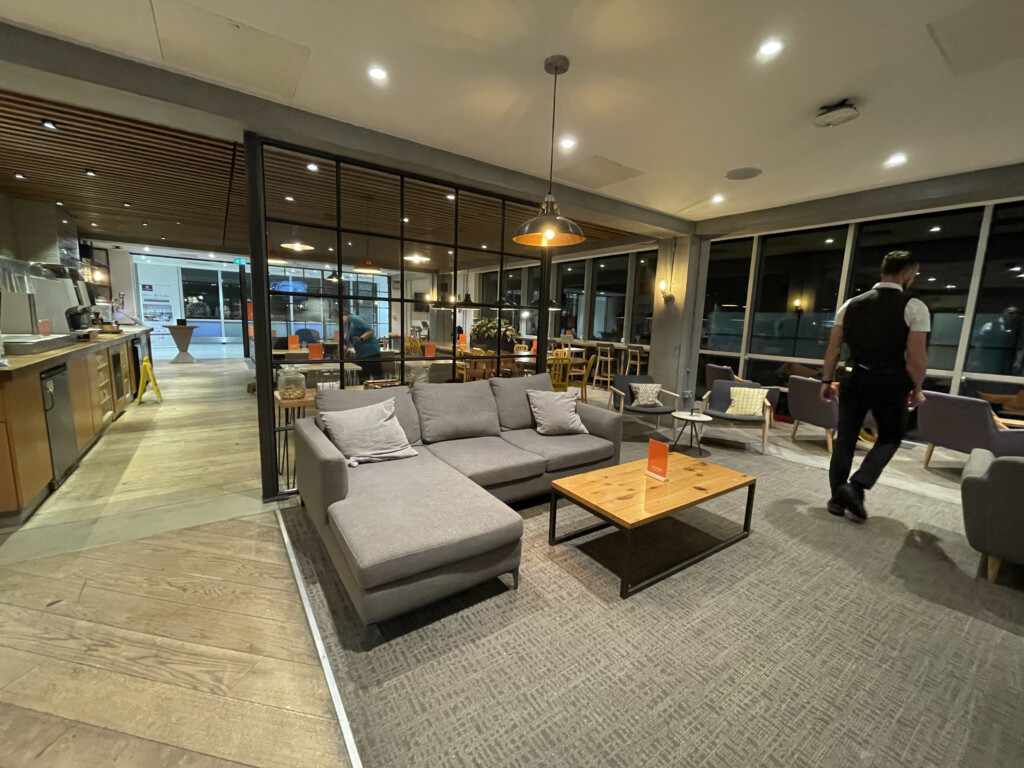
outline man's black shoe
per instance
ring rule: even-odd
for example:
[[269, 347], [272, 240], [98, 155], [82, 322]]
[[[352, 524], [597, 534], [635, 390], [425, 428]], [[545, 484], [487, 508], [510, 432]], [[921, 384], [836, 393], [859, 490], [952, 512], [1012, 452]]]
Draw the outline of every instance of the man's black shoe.
[[834, 495], [827, 503], [827, 510], [830, 514], [841, 517], [845, 517], [845, 508], [841, 502], [837, 500]]
[[867, 514], [864, 505], [863, 492], [858, 489], [849, 483], [845, 483], [836, 489], [833, 499], [839, 502], [845, 509], [849, 511], [854, 519], [858, 522], [864, 522], [867, 518]]

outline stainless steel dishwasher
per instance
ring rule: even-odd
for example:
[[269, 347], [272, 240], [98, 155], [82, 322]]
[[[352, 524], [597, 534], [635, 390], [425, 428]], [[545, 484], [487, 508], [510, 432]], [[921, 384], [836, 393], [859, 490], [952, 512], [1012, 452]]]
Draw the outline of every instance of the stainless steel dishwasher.
[[53, 478], [50, 484], [53, 490], [60, 486], [76, 465], [78, 453], [68, 372], [66, 364], [47, 370], [40, 375], [53, 472]]

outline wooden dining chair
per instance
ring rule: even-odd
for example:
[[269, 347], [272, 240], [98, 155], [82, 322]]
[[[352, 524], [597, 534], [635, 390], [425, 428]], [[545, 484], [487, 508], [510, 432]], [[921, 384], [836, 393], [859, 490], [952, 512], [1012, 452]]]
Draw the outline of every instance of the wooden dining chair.
[[587, 361], [582, 371], [578, 371], [574, 366], [570, 370], [567, 386], [572, 387], [577, 387], [581, 389], [580, 398], [582, 402], [587, 403], [587, 387], [593, 367], [598, 355], [591, 355]]
[[567, 391], [569, 380], [570, 360], [568, 355], [555, 355], [554, 353], [548, 361], [547, 368], [551, 378], [553, 390], [557, 392], [563, 392]]
[[559, 357], [570, 358], [569, 348], [560, 348], [552, 350], [551, 355], [553, 357]]
[[598, 351], [596, 363], [597, 367], [593, 383], [595, 387], [602, 386], [606, 389], [611, 387], [613, 377], [618, 374], [616, 363], [614, 349], [612, 344], [599, 343], [597, 346]]
[[530, 351], [530, 347], [525, 344], [516, 343], [513, 349], [514, 353], [527, 353]]
[[624, 375], [642, 375], [643, 373], [644, 352], [643, 347], [639, 345], [629, 344], [627, 347], [627, 357]]

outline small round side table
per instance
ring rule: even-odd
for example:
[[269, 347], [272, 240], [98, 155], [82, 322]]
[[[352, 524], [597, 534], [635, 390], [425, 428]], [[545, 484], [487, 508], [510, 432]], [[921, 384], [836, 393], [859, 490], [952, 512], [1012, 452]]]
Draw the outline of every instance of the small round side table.
[[690, 425], [690, 447], [692, 448], [694, 444], [694, 439], [696, 436], [696, 446], [699, 452], [701, 449], [701, 440], [703, 425], [712, 421], [712, 417], [701, 413], [692, 413], [680, 411], [676, 411], [671, 414], [674, 419], [684, 422], [671, 448], [675, 448], [687, 425]]

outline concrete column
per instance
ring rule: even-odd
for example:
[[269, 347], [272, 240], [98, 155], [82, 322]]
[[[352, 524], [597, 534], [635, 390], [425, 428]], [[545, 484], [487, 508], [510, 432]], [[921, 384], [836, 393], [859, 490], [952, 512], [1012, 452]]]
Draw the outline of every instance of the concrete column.
[[[701, 239], [691, 236], [660, 240], [658, 244], [658, 258], [651, 342], [649, 373], [665, 388], [683, 395], [680, 405], [683, 410], [688, 409], [692, 402], [692, 392], [696, 379], [692, 363], [699, 339], [700, 296], [698, 292], [698, 277], [701, 254]], [[667, 284], [673, 298], [667, 301], [662, 298], [659, 287], [662, 280]]]

